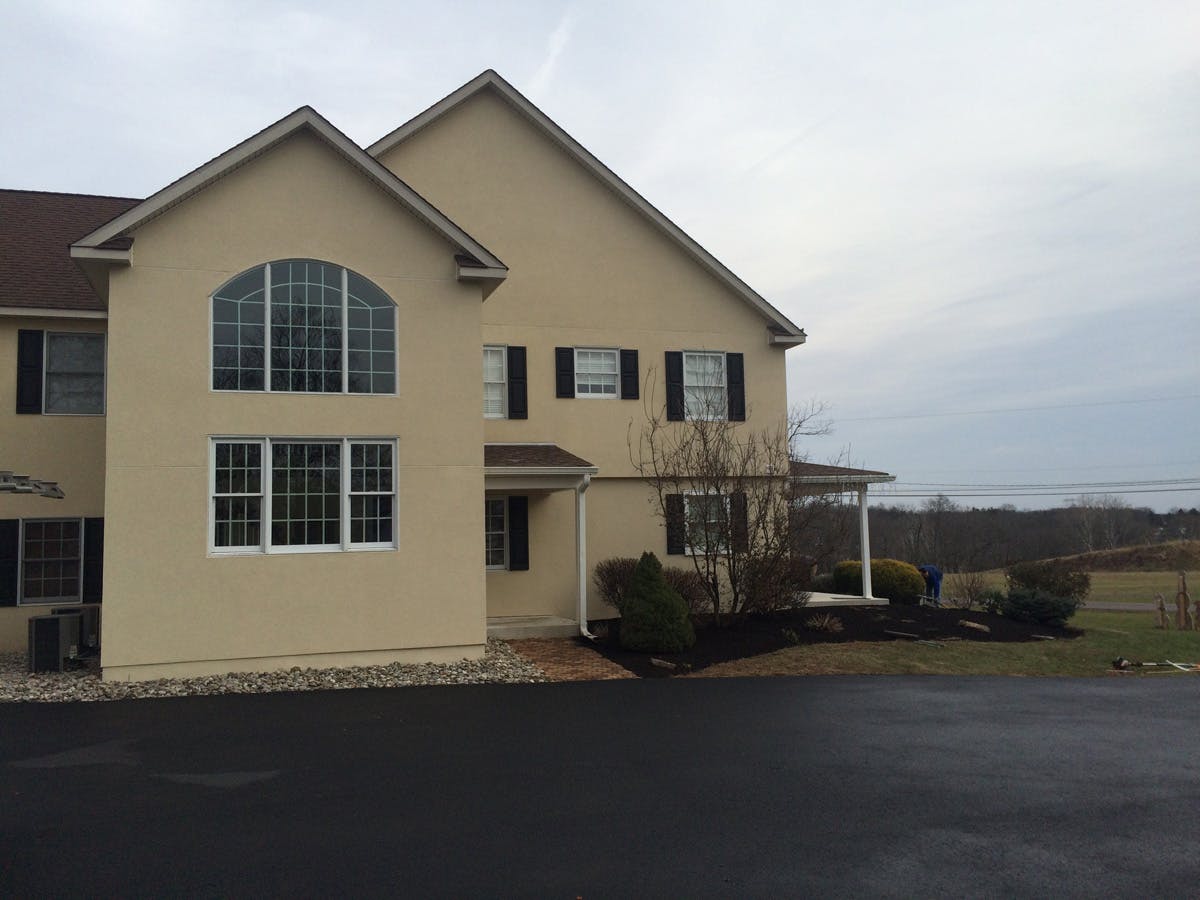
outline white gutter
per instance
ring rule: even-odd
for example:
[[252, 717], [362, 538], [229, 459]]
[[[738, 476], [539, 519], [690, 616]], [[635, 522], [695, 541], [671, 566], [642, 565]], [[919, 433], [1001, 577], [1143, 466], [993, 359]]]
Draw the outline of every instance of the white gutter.
[[575, 492], [577, 572], [578, 582], [578, 623], [580, 635], [593, 641], [596, 637], [588, 630], [587, 609], [587, 575], [586, 552], [586, 509], [585, 494], [590, 484], [591, 474], [583, 474]]

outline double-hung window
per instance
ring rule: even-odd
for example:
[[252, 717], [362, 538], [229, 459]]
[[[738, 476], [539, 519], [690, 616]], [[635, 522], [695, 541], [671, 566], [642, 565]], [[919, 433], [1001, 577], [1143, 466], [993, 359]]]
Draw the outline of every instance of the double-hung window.
[[507, 565], [507, 499], [503, 497], [487, 497], [485, 501], [485, 564], [488, 569], [504, 569]]
[[215, 552], [297, 552], [307, 550], [389, 549], [396, 547], [396, 495], [395, 472], [396, 443], [394, 439], [331, 439], [217, 438], [212, 440], [211, 549]]
[[687, 419], [725, 420], [728, 416], [728, 392], [726, 376], [726, 355], [719, 352], [700, 352], [684, 351], [683, 356], [683, 387], [685, 414]]
[[730, 518], [730, 497], [724, 494], [708, 494], [695, 493], [684, 495], [684, 518], [686, 533], [686, 547], [688, 553], [701, 554], [712, 552], [725, 553], [728, 548], [728, 534]]
[[32, 604], [49, 603], [73, 603], [81, 600], [82, 524], [81, 519], [36, 520], [32, 519], [23, 521], [21, 565], [21, 602]]
[[617, 349], [575, 348], [574, 370], [575, 384], [575, 396], [579, 398], [599, 398], [616, 399], [618, 395], [619, 362]]
[[396, 392], [396, 306], [378, 286], [344, 267], [313, 260], [282, 260], [259, 266], [232, 279], [212, 294], [212, 389], [220, 391], [272, 391], [322, 393], [391, 394]]
[[507, 414], [507, 381], [506, 348], [502, 346], [483, 346], [483, 380], [484, 384], [483, 411], [485, 418], [503, 419]]
[[103, 415], [105, 411], [105, 371], [106, 337], [103, 333], [57, 332], [34, 330], [19, 330], [18, 337], [17, 412], [25, 414]]

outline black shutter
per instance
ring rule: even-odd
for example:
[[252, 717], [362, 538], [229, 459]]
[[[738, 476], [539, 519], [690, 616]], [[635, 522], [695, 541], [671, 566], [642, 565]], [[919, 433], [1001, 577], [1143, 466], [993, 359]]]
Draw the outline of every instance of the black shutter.
[[728, 420], [733, 421], [746, 421], [744, 375], [744, 366], [743, 353], [726, 353], [726, 362], [727, 387], [728, 395]]
[[17, 414], [40, 414], [42, 410], [42, 392], [44, 333], [39, 330], [18, 330], [18, 353], [16, 410]]
[[678, 351], [667, 351], [665, 355], [666, 395], [666, 401], [667, 419], [673, 421], [683, 421], [684, 415], [683, 354]]
[[508, 501], [508, 530], [509, 548], [508, 557], [509, 561], [508, 568], [513, 571], [524, 571], [529, 569], [528, 503], [528, 496], [509, 496]]
[[619, 351], [620, 359], [620, 393], [621, 399], [639, 399], [639, 376], [638, 353], [637, 349], [623, 349]]
[[508, 346], [507, 351], [508, 400], [508, 419], [527, 419], [527, 387], [526, 348], [522, 346]]
[[17, 602], [19, 582], [20, 526], [18, 519], [0, 520], [0, 606], [15, 606]]
[[685, 553], [686, 546], [684, 500], [684, 496], [677, 494], [665, 495], [667, 543], [667, 555], [681, 555]]
[[84, 522], [82, 592], [83, 603], [98, 603], [102, 601], [103, 558], [104, 540], [104, 518], [86, 518]]
[[730, 495], [731, 537], [734, 550], [744, 552], [748, 550], [748, 504], [747, 495], [743, 492], [737, 492]]
[[556, 398], [574, 398], [575, 392], [574, 349], [568, 347], [556, 347], [555, 354]]

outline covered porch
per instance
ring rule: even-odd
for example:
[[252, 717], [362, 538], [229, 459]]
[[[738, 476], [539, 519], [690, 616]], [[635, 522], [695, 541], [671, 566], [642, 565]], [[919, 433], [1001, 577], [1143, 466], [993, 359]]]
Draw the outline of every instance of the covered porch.
[[869, 522], [867, 494], [870, 485], [896, 481], [894, 476], [886, 472], [796, 461], [790, 463], [790, 472], [793, 489], [797, 494], [840, 494], [853, 493], [857, 495], [859, 516], [860, 556], [862, 563], [862, 596], [813, 592], [808, 603], [810, 607], [886, 605], [889, 601], [873, 596], [871, 584]]
[[[579, 634], [590, 637], [587, 627], [587, 513], [586, 492], [598, 467], [552, 443], [486, 444], [484, 450], [487, 576], [487, 635], [491, 638], [567, 637]], [[517, 579], [504, 585], [509, 592], [552, 596], [555, 609], [528, 609], [519, 614], [495, 601], [493, 594], [500, 586], [499, 579]], [[564, 516], [549, 512], [539, 524], [538, 510], [544, 508], [547, 496], [567, 492], [573, 495], [573, 549], [562, 550]], [[551, 549], [530, 539], [539, 527], [552, 530], [559, 546]]]

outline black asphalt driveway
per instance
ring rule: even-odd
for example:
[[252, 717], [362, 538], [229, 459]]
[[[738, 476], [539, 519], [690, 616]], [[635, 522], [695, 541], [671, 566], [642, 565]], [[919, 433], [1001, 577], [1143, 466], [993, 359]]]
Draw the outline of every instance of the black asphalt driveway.
[[546, 685], [425, 688], [62, 705], [0, 705], [0, 896], [131, 896], [656, 897], [1074, 896], [1193, 897], [1200, 895], [1200, 679], [1182, 674], [1139, 679], [843, 678], [658, 680]]

